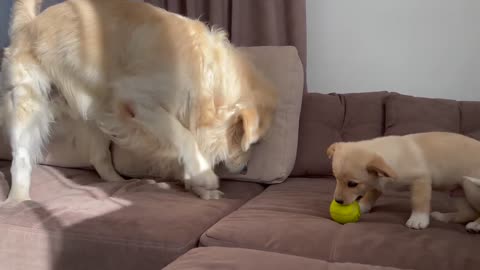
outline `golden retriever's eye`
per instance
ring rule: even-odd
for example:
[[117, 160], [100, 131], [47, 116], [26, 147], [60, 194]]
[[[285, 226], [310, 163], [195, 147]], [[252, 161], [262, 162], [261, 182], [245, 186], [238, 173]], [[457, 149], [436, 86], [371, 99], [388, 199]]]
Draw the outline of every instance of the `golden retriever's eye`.
[[347, 185], [349, 188], [353, 188], [357, 186], [359, 184], [356, 182], [352, 181], [348, 181]]

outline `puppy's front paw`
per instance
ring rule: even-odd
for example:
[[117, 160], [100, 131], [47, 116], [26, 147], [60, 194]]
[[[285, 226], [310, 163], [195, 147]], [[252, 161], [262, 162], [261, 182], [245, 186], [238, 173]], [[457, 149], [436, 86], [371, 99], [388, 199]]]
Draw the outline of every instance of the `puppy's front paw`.
[[412, 213], [410, 217], [406, 223], [406, 226], [412, 229], [417, 229], [417, 230], [421, 229], [425, 229], [429, 224], [429, 214], [427, 213]]
[[371, 204], [360, 201], [359, 203], [360, 209], [362, 214], [369, 213], [371, 211], [372, 207], [372, 205]]
[[480, 233], [480, 223], [476, 221], [472, 222], [471, 222], [466, 225], [466, 230], [471, 233]]

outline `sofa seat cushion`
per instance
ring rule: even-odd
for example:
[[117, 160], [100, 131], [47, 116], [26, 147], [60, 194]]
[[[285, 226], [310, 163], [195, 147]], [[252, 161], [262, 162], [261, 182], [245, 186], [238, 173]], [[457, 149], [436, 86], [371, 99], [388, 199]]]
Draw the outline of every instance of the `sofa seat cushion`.
[[[62, 169], [44, 166], [34, 168], [31, 193], [33, 201], [7, 206], [0, 207], [0, 269], [34, 269], [38, 270], [57, 269], [160, 269], [190, 249], [196, 247], [202, 233], [219, 220], [262, 191], [264, 187], [254, 183], [227, 181], [222, 182], [221, 190], [225, 193], [225, 199], [208, 201], [202, 200], [172, 183], [156, 184], [146, 180], [134, 180], [122, 182], [102, 182], [94, 172], [75, 169]], [[8, 184], [10, 164], [3, 162], [0, 166], [0, 170], [6, 177], [0, 176], [0, 199], [3, 201], [8, 193]]]
[[[292, 178], [281, 184], [270, 186], [261, 194], [213, 226], [202, 235], [201, 242], [202, 246], [218, 246], [248, 248], [289, 254], [338, 262], [348, 262], [404, 268], [423, 269], [478, 269], [480, 258], [474, 250], [480, 250], [480, 236], [467, 233], [461, 224], [444, 224], [433, 220], [430, 227], [421, 231], [410, 230], [404, 225], [410, 214], [409, 193], [390, 193], [383, 196], [369, 214], [364, 214], [358, 223], [341, 225], [331, 220], [329, 216], [329, 205], [332, 199], [335, 183], [332, 179], [312, 179]], [[445, 194], [434, 193], [433, 209], [443, 211], [452, 210]], [[446, 254], [456, 254], [451, 256]]]
[[193, 249], [165, 268], [163, 270], [223, 270], [227, 269], [232, 270], [289, 270], [293, 269], [310, 270], [394, 270], [394, 268], [348, 263], [333, 263], [320, 260], [269, 252], [254, 250], [235, 248], [206, 247], [208, 248], [199, 248]]

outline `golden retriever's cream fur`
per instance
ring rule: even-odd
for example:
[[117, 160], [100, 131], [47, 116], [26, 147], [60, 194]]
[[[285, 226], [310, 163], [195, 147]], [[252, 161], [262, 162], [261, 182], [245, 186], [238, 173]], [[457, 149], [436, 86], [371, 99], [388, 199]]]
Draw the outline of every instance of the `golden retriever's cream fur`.
[[431, 194], [433, 189], [443, 191], [452, 191], [462, 187], [465, 196], [458, 199], [458, 212], [452, 213], [446, 213], [432, 212], [432, 217], [447, 222], [470, 223], [466, 225], [467, 230], [480, 233], [480, 142], [471, 138], [459, 134], [442, 132], [430, 132], [399, 136], [387, 136], [365, 141], [338, 143], [332, 144], [327, 150], [327, 154], [332, 160], [332, 169], [337, 181], [334, 199], [343, 204], [349, 204], [359, 199], [362, 212], [368, 212], [385, 189], [392, 188], [399, 190], [410, 189], [411, 193], [412, 213], [406, 224], [409, 228], [420, 229], [426, 228], [429, 224]]
[[[9, 200], [18, 201], [29, 199], [30, 174], [35, 161], [41, 154], [41, 145], [47, 140], [52, 121], [57, 120], [57, 110], [66, 110], [70, 118], [80, 120], [95, 134], [107, 134], [100, 141], [112, 140], [125, 147], [157, 159], [159, 163], [179, 163], [172, 170], [182, 169], [181, 175], [187, 187], [203, 198], [212, 199], [220, 197], [218, 178], [211, 168], [222, 161], [232, 171], [239, 172], [246, 166], [251, 146], [264, 136], [271, 125], [277, 102], [276, 91], [268, 80], [228, 42], [223, 32], [208, 29], [202, 22], [183, 17], [145, 3], [135, 3], [124, 0], [71, 0], [51, 7], [38, 15], [36, 10], [39, 0], [16, 0], [10, 30], [11, 44], [5, 51], [4, 67], [6, 82], [2, 108], [13, 151], [12, 182]], [[108, 148], [90, 153], [102, 178], [117, 180], [122, 179], [113, 169]], [[51, 85], [55, 85], [61, 102], [53, 102]]]

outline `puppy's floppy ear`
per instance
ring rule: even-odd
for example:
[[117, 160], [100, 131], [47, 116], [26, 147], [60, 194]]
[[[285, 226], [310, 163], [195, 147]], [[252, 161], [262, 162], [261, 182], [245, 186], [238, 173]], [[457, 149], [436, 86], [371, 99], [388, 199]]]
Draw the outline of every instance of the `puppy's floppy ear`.
[[383, 158], [377, 155], [375, 155], [375, 157], [367, 164], [366, 168], [368, 172], [369, 173], [374, 174], [380, 177], [396, 178], [398, 176], [397, 175], [393, 169], [387, 164]]
[[243, 130], [243, 136], [241, 142], [241, 146], [243, 151], [248, 151], [251, 145], [257, 142], [260, 136], [259, 131], [259, 121], [260, 123], [259, 115], [257, 109], [253, 108], [245, 108], [240, 111], [240, 117], [242, 122]]
[[337, 147], [339, 146], [339, 143], [334, 143], [330, 145], [327, 150], [326, 153], [329, 159], [332, 159], [333, 156]]

